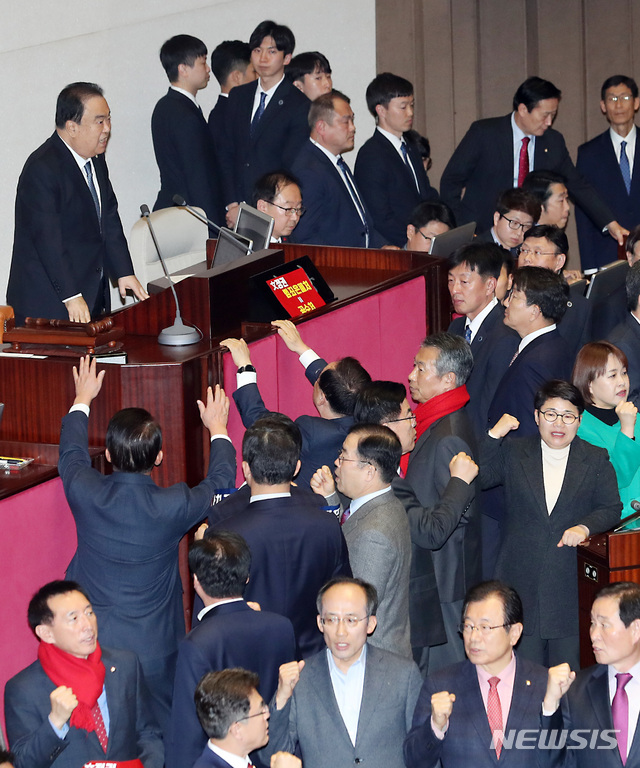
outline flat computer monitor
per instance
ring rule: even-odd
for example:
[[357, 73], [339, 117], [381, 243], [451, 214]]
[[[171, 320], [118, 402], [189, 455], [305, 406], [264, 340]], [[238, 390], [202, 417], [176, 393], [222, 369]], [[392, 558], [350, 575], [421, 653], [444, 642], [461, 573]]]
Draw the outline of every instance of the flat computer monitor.
[[229, 229], [222, 227], [219, 232], [216, 245], [210, 267], [219, 267], [230, 263], [252, 252], [253, 246], [252, 240], [236, 233]]
[[476, 222], [471, 222], [436, 236], [432, 240], [431, 246], [429, 254], [443, 258], [447, 258], [459, 248], [472, 242], [476, 226]]
[[252, 240], [253, 242], [253, 250], [259, 250], [269, 248], [274, 225], [274, 219], [270, 216], [245, 203], [240, 203], [238, 216], [236, 220], [234, 231]]
[[627, 260], [618, 260], [604, 266], [597, 272], [592, 275], [590, 283], [587, 290], [586, 295], [594, 304], [602, 301], [609, 297], [615, 290], [625, 283], [626, 276], [629, 270], [629, 266]]

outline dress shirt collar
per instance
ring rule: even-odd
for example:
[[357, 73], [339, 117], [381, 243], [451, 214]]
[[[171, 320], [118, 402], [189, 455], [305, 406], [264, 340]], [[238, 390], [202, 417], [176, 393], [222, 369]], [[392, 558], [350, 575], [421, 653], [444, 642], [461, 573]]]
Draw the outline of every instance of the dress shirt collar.
[[256, 90], [258, 97], [259, 102], [259, 94], [264, 92], [267, 96], [266, 103], [267, 104], [277, 88], [278, 88], [285, 78], [284, 73], [281, 80], [269, 89], [268, 90], [264, 89], [262, 85], [261, 78], [258, 79], [258, 87]]
[[509, 684], [512, 686], [515, 679], [516, 663], [516, 657], [512, 650], [511, 658], [506, 667], [498, 674], [488, 672], [479, 665], [476, 665], [476, 670], [480, 684], [485, 684], [488, 691], [489, 687], [489, 679], [495, 676], [500, 678], [501, 683]]
[[637, 130], [635, 124], [634, 124], [626, 137], [621, 136], [611, 128], [609, 130], [609, 134], [612, 142], [618, 164], [620, 162], [621, 150], [621, 144], [623, 140], [627, 142], [625, 149], [632, 175], [633, 176], [636, 140], [636, 134]]
[[287, 498], [291, 497], [291, 492], [282, 492], [284, 493], [262, 494], [256, 495], [250, 497], [250, 503], [258, 501], [262, 501], [274, 499]]
[[513, 158], [513, 186], [518, 187], [519, 164], [519, 160], [522, 144], [522, 140], [526, 135], [530, 139], [528, 147], [529, 167], [529, 171], [534, 170], [534, 157], [536, 137], [532, 135], [525, 134], [515, 121], [515, 111], [511, 116], [511, 123], [513, 138], [512, 156]]
[[170, 88], [185, 96], [190, 100], [200, 109], [200, 107], [194, 95], [188, 91], [184, 89], [174, 85], [170, 85]]
[[498, 303], [498, 299], [494, 296], [492, 300], [476, 316], [473, 320], [467, 320], [465, 324], [465, 329], [468, 327], [471, 331], [471, 341], [473, 341], [478, 330], [486, 318]]
[[524, 133], [517, 123], [515, 119], [515, 110], [511, 116], [511, 124], [513, 132], [514, 144], [517, 144], [519, 148], [522, 144], [522, 140], [526, 135], [531, 139], [530, 144], [536, 140], [534, 135]]
[[316, 141], [312, 139], [309, 140], [324, 153], [337, 168], [338, 159], [342, 156], [337, 156], [332, 153], [322, 145]]
[[240, 598], [231, 598], [220, 600], [214, 603], [204, 607], [197, 615], [198, 621], [202, 621], [203, 617], [209, 613], [213, 609], [219, 606], [236, 602], [242, 602], [244, 598], [238, 597]]
[[209, 740], [207, 743], [207, 747], [233, 768], [247, 768], [248, 765], [252, 763], [248, 756], [242, 757], [239, 756], [222, 749], [216, 745], [215, 745]]
[[355, 512], [355, 511], [361, 507], [366, 503], [371, 500], [375, 498], [391, 491], [391, 486], [387, 486], [387, 487], [353, 500], [351, 502], [349, 506], [350, 511], [352, 516]]
[[[629, 706], [628, 732], [629, 736], [627, 746], [627, 757], [633, 743], [634, 735], [637, 729], [640, 716], [640, 662], [627, 671], [633, 676], [624, 689], [627, 693]], [[607, 671], [608, 677], [609, 703], [612, 703], [617, 689], [616, 670], [612, 665], [608, 665]]]
[[398, 137], [390, 132], [383, 129], [379, 126], [375, 128], [391, 143], [401, 156], [401, 145], [405, 143], [402, 137]]
[[96, 181], [95, 168], [93, 162], [93, 158], [85, 158], [81, 156], [58, 134], [59, 138], [72, 155], [77, 164], [82, 172], [83, 176], [86, 182], [86, 175], [84, 169], [85, 166], [88, 161], [91, 162], [94, 184]]
[[342, 672], [337, 666], [331, 652], [326, 649], [330, 679], [338, 708], [352, 743], [355, 745], [357, 737], [358, 726], [365, 680], [367, 652], [366, 642], [362, 649], [360, 656], [348, 669], [346, 673]]
[[518, 353], [521, 353], [525, 348], [530, 343], [537, 338], [556, 329], [556, 324], [554, 323], [531, 333], [522, 338], [518, 348]]

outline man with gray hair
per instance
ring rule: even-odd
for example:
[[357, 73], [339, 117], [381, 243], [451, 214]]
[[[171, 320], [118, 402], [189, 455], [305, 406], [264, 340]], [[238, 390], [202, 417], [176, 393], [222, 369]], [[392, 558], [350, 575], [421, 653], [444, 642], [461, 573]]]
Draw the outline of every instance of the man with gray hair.
[[[445, 492], [451, 476], [449, 466], [453, 458], [462, 451], [473, 458], [476, 452], [472, 428], [465, 407], [470, 399], [465, 384], [472, 370], [473, 359], [470, 347], [464, 338], [448, 333], [437, 333], [426, 338], [415, 355], [413, 368], [408, 378], [411, 398], [418, 406], [415, 412], [417, 439], [414, 450], [401, 460], [401, 469], [423, 507], [430, 507], [437, 503]], [[414, 650], [414, 655], [423, 673], [433, 671], [464, 659], [464, 650], [457, 628], [465, 592], [481, 579], [480, 519], [475, 507], [475, 489], [470, 485], [468, 502], [459, 523], [444, 545], [432, 553], [446, 637], [441, 644]], [[417, 532], [411, 530], [414, 543], [412, 571], [416, 568], [416, 560], [421, 552]], [[425, 558], [431, 554], [424, 550]]]

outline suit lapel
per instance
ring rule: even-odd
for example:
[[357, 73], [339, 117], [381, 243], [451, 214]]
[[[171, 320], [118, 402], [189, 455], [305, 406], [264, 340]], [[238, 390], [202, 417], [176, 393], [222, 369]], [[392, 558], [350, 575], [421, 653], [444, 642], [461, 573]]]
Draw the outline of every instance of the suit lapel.
[[365, 675], [356, 739], [356, 749], [363, 740], [366, 744], [365, 735], [370, 727], [379, 727], [379, 723], [374, 716], [380, 701], [383, 697], [382, 692], [387, 674], [382, 659], [375, 651], [373, 646], [367, 646], [367, 657]]
[[539, 511], [548, 524], [549, 518], [548, 510], [547, 510], [543, 476], [542, 455], [539, 438], [535, 437], [521, 443], [524, 458], [522, 462], [522, 475], [530, 486], [532, 498], [536, 500]]
[[609, 702], [609, 697], [607, 667], [599, 664], [594, 670], [590, 679], [586, 687], [595, 714], [599, 724], [600, 729], [613, 729], [613, 723], [611, 709]]
[[516, 655], [516, 671], [510, 709], [505, 729], [505, 734], [513, 730], [517, 731], [525, 727], [523, 722], [525, 715], [536, 708], [531, 703], [531, 699], [533, 695], [534, 687], [526, 677], [526, 672], [523, 668], [523, 663]]
[[283, 82], [279, 85], [269, 101], [262, 116], [255, 129], [252, 139], [254, 143], [260, 140], [262, 134], [270, 123], [278, 119], [284, 107], [286, 99], [287, 81], [283, 79]]
[[[109, 653], [105, 652], [102, 658], [106, 670], [104, 686], [107, 698], [107, 704], [109, 715], [109, 727], [107, 755], [111, 752], [113, 746], [118, 747], [116, 734], [126, 729], [119, 722], [123, 709], [121, 699], [123, 688], [119, 678], [120, 674], [117, 665], [113, 664]], [[99, 741], [95, 732], [90, 732], [90, 737], [94, 738], [99, 747]]]
[[[87, 183], [84, 171], [79, 166], [63, 140], [55, 133], [53, 139], [61, 162], [67, 169], [65, 176], [70, 179], [74, 189], [74, 193], [84, 208], [86, 217], [94, 221], [97, 227], [99, 223], [93, 199]], [[100, 190], [101, 215], [104, 209], [104, 204], [108, 182], [102, 173], [102, 169], [98, 169], [99, 164], [97, 156], [93, 163]]]
[[503, 117], [503, 121], [499, 124], [494, 149], [496, 156], [496, 177], [503, 174], [499, 170], [500, 166], [506, 170], [506, 178], [510, 179], [508, 187], [512, 185], [514, 167], [513, 162], [513, 132], [511, 124], [511, 114]]
[[557, 508], [560, 510], [572, 510], [572, 501], [577, 492], [580, 488], [582, 483], [582, 479], [588, 471], [588, 467], [585, 458], [583, 448], [578, 437], [573, 442], [570, 448], [565, 474], [558, 499], [551, 514]]
[[[310, 668], [311, 676], [311, 683], [316, 694], [316, 700], [320, 702], [324, 708], [331, 722], [336, 723], [338, 728], [342, 733], [348, 744], [351, 744], [351, 740], [343, 720], [338, 706], [330, 676], [327, 655], [323, 650], [319, 659], [319, 663]], [[365, 673], [365, 691], [366, 689], [366, 678], [367, 674]], [[365, 695], [364, 690], [363, 692], [363, 702]]]
[[[476, 669], [474, 665], [467, 661], [463, 669], [463, 674], [466, 679], [460, 689], [468, 692], [469, 699], [466, 710], [482, 744], [490, 744], [492, 740], [492, 734], [490, 729], [486, 710], [480, 689]], [[495, 751], [491, 749], [491, 756], [492, 762], [497, 763]]]

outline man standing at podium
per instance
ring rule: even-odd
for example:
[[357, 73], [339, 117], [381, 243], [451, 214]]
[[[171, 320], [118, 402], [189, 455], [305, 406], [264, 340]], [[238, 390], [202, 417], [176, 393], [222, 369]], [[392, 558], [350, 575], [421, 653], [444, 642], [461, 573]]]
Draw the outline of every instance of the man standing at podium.
[[111, 130], [110, 110], [100, 87], [93, 83], [78, 82], [67, 86], [58, 96], [56, 108], [56, 132], [28, 158], [19, 179], [16, 200], [13, 256], [7, 291], [7, 303], [13, 307], [18, 325], [23, 324], [26, 316], [65, 319], [86, 323], [110, 310], [110, 279], [116, 280], [122, 298], [130, 289], [140, 301], [149, 297], [135, 276], [104, 157]]

